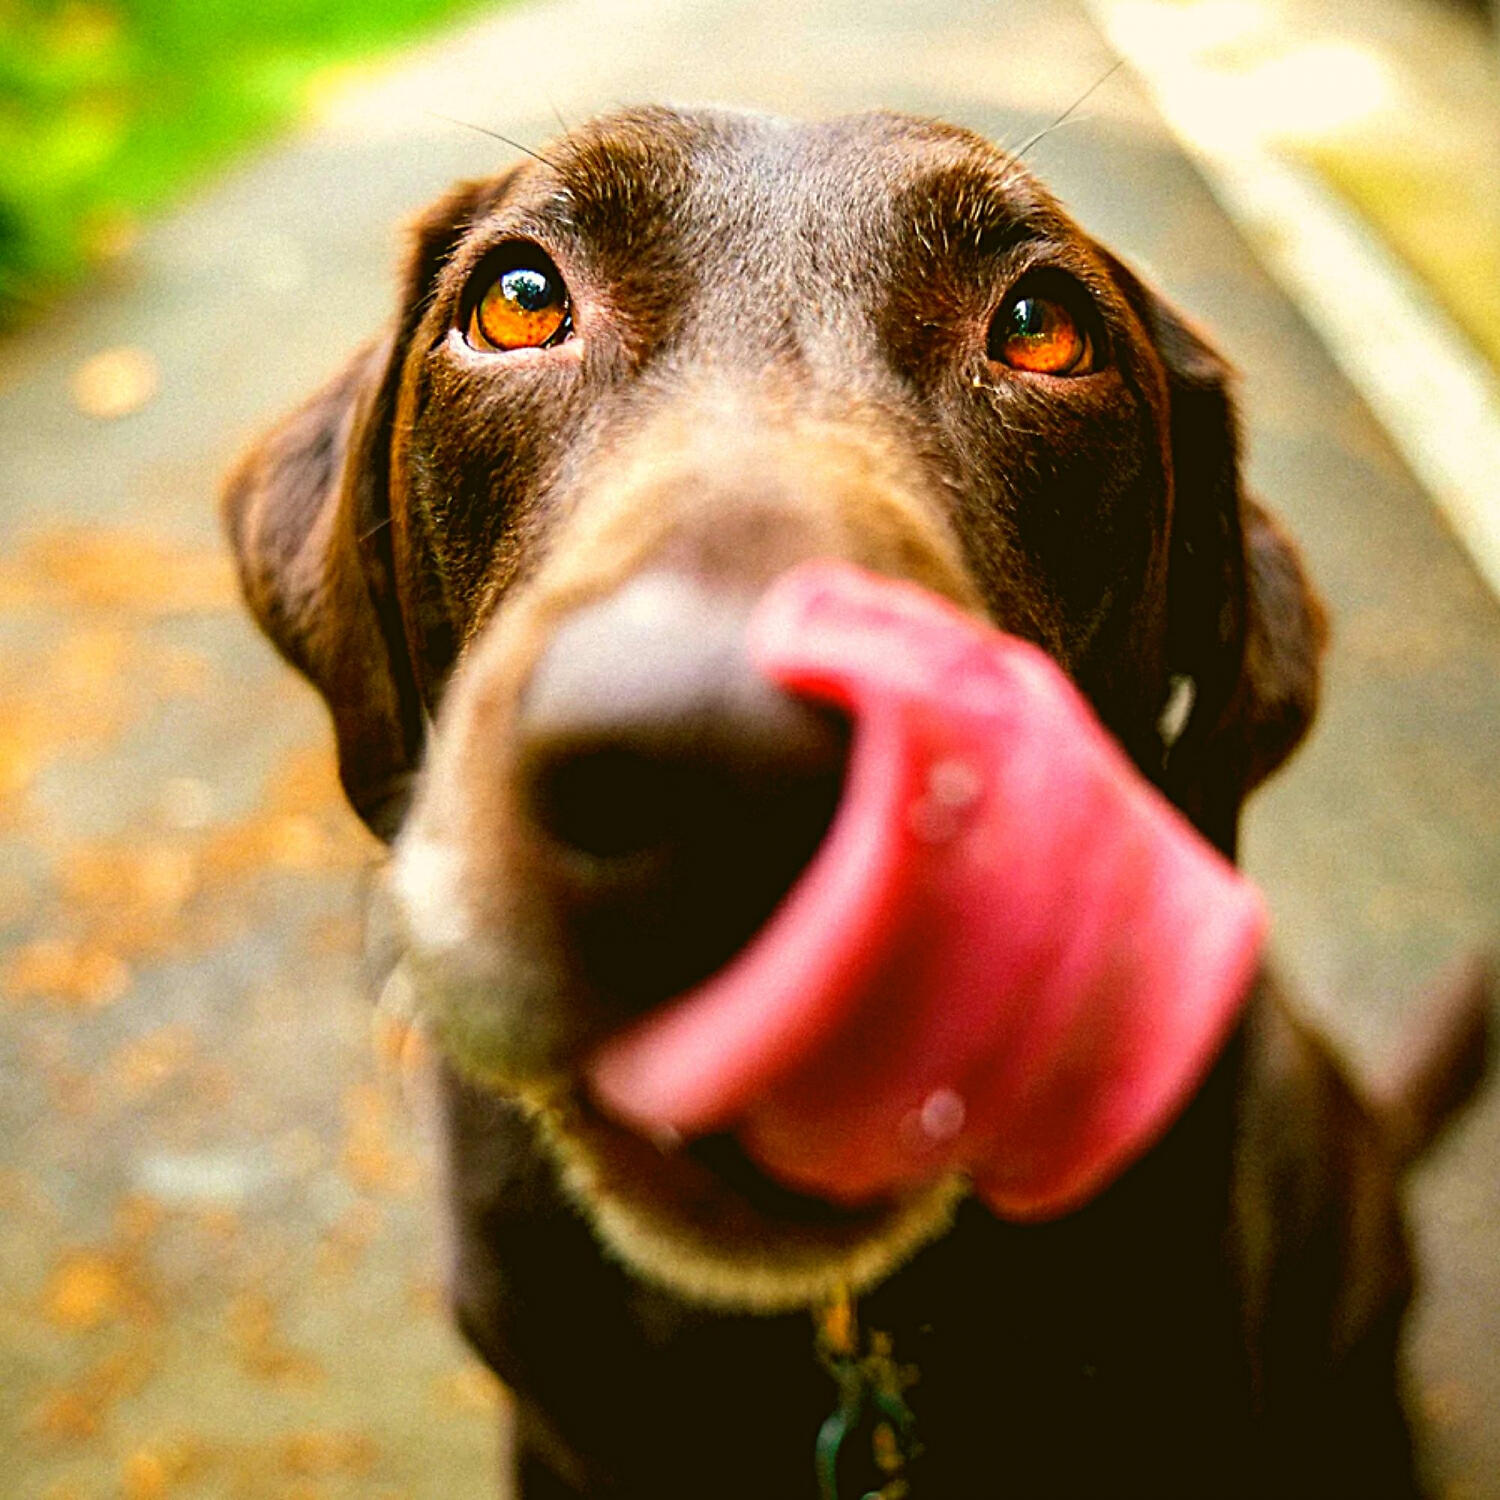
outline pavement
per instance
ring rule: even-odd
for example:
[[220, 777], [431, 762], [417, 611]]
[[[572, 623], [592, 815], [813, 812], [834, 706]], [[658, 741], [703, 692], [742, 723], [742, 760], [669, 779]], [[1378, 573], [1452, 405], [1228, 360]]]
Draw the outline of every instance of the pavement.
[[[504, 1398], [446, 1327], [420, 1149], [375, 1056], [357, 957], [361, 892], [378, 853], [338, 798], [323, 709], [264, 646], [238, 608], [216, 527], [214, 485], [238, 448], [331, 370], [390, 310], [395, 224], [457, 176], [491, 171], [510, 153], [431, 110], [538, 144], [560, 125], [621, 101], [706, 99], [813, 115], [880, 105], [945, 115], [1008, 142], [1026, 138], [1100, 79], [1114, 60], [1073, 0], [755, 0], [553, 0], [500, 13], [329, 93], [315, 122], [151, 227], [132, 256], [0, 353], [0, 1495], [42, 1499], [422, 1500], [492, 1493]], [[1225, 218], [1128, 73], [1120, 72], [1029, 156], [1080, 217], [1210, 327], [1242, 371], [1250, 481], [1301, 537], [1336, 621], [1325, 707], [1312, 743], [1252, 807], [1246, 854], [1275, 911], [1277, 947], [1313, 1018], [1361, 1069], [1399, 1049], [1425, 978], [1456, 952], [1495, 938], [1500, 900], [1500, 610], [1382, 432]], [[1434, 1493], [1448, 1500], [1500, 1498], [1500, 1090], [1493, 1085], [1413, 1182], [1412, 1209], [1426, 1275], [1410, 1342], [1411, 1387]]]
[[1500, 62], [1500, 35], [1485, 5], [1434, 0], [1253, 0], [1084, 0], [1113, 43], [1187, 109], [1202, 106], [1193, 144], [1222, 152], [1250, 149], [1315, 173], [1363, 218], [1369, 234], [1402, 257], [1434, 301], [1436, 314], [1459, 325], [1470, 343], [1500, 369]]

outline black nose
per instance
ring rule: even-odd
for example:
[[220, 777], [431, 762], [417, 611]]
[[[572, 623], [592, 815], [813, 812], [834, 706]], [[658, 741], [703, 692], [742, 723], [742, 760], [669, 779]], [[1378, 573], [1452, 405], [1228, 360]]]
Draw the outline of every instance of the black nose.
[[847, 726], [835, 716], [791, 698], [754, 672], [745, 654], [744, 633], [749, 601], [676, 573], [649, 574], [566, 618], [552, 635], [523, 694], [518, 723], [518, 792], [540, 848], [533, 898], [542, 904], [575, 972], [597, 993], [633, 1009], [671, 997], [724, 965], [760, 927], [816, 851], [836, 810], [848, 752]]

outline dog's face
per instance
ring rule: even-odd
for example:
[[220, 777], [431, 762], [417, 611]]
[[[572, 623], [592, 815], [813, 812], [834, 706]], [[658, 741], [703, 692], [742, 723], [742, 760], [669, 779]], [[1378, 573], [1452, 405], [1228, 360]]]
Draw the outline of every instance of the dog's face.
[[1233, 416], [1219, 358], [1013, 161], [967, 131], [886, 114], [807, 125], [718, 113], [650, 110], [617, 115], [566, 137], [497, 179], [462, 186], [421, 219], [395, 329], [255, 451], [231, 479], [227, 507], [249, 600], [270, 634], [329, 700], [350, 800], [382, 837], [400, 833], [395, 871], [413, 977], [446, 1051], [470, 1074], [528, 1099], [606, 1238], [645, 1269], [706, 1295], [770, 1303], [879, 1273], [940, 1222], [951, 1187], [851, 1210], [807, 1201], [763, 1179], [723, 1140], [677, 1150], [640, 1140], [599, 1116], [576, 1081], [600, 1039], [721, 967], [757, 930], [816, 849], [838, 803], [845, 726], [757, 681], [738, 644], [749, 608], [774, 576], [805, 558], [834, 556], [923, 584], [1043, 647], [1062, 663], [1136, 762], [1221, 847], [1231, 852], [1241, 798], [1293, 748], [1313, 711], [1321, 621], [1289, 544], [1238, 487]]

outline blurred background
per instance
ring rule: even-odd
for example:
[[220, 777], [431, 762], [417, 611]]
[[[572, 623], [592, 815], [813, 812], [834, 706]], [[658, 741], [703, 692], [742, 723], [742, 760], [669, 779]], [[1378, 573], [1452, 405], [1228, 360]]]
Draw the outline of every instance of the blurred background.
[[251, 7], [228, 0], [11, 0], [0, 14], [0, 295], [10, 322], [100, 264], [128, 255], [143, 216], [175, 200], [229, 160], [277, 131], [303, 121], [320, 96], [396, 46], [478, 7], [474, 0], [269, 0]]
[[[881, 105], [947, 116], [1002, 141], [1023, 141], [1089, 95], [1028, 157], [1080, 217], [1204, 323], [1241, 370], [1250, 480], [1299, 535], [1335, 613], [1326, 705], [1316, 737], [1250, 815], [1246, 855], [1276, 914], [1279, 952], [1313, 1019], [1367, 1072], [1395, 1055], [1430, 973], [1500, 933], [1500, 36], [1492, 11], [1464, 0], [929, 0], [327, 0], [0, 0], [0, 1495], [52, 1499], [459, 1497], [492, 1493], [504, 1397], [448, 1330], [420, 1149], [377, 1052], [359, 962], [361, 893], [379, 853], [340, 800], [323, 712], [242, 617], [216, 526], [215, 485], [237, 450], [335, 368], [389, 313], [398, 225], [455, 177], [494, 170], [512, 153], [456, 118], [533, 144], [619, 102], [714, 100], [808, 115]], [[1434, 1493], [1446, 1500], [1500, 1498], [1500, 1092], [1493, 1086], [1414, 1183], [1413, 1214], [1428, 1276], [1411, 1337], [1410, 1382]]]

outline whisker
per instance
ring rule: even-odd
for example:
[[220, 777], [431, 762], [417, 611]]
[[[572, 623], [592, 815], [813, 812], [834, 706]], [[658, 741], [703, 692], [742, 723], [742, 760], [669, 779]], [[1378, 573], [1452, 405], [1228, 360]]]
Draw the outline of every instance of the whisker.
[[430, 116], [454, 125], [474, 131], [501, 142], [537, 160], [555, 171], [562, 171], [561, 167], [546, 156], [521, 142], [489, 127], [448, 115], [440, 111], [429, 109], [425, 112]]
[[1050, 123], [1035, 133], [1016, 149], [1004, 148], [1014, 163], [1019, 164], [1029, 151], [1045, 138], [1065, 123], [1092, 95], [1115, 75], [1124, 65], [1125, 59], [1121, 58], [1116, 61], [1061, 113]]

